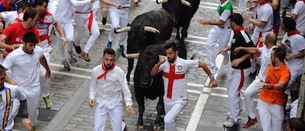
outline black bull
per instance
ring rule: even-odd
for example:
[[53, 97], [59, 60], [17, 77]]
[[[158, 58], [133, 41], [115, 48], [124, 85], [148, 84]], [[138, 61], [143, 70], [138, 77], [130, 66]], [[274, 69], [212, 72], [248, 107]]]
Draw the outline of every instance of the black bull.
[[[154, 130], [159, 130], [163, 122], [160, 115], [164, 115], [164, 105], [163, 101], [164, 91], [164, 87], [162, 75], [162, 72], [158, 73], [155, 77], [151, 77], [150, 72], [151, 70], [159, 60], [159, 57], [164, 57], [165, 53], [164, 49], [163, 48], [164, 44], [169, 43], [176, 43], [178, 47], [179, 55], [180, 57], [185, 58], [186, 58], [186, 50], [184, 46], [177, 40], [169, 40], [164, 43], [165, 42], [161, 42], [160, 41], [158, 45], [150, 45], [148, 46], [136, 56], [134, 54], [134, 58], [138, 56], [138, 60], [135, 71], [134, 76], [134, 83], [135, 95], [138, 105], [139, 111], [139, 115], [137, 123], [137, 128], [142, 130], [143, 126], [143, 115], [145, 108], [145, 97], [153, 100], [159, 97], [159, 99], [156, 109], [157, 107], [157, 115], [155, 120], [155, 124], [153, 126]], [[159, 56], [162, 55], [164, 56]]]
[[[168, 40], [171, 36], [173, 24], [173, 20], [169, 13], [163, 9], [158, 9], [160, 10], [154, 10], [141, 14], [135, 18], [132, 22], [130, 26], [126, 27], [116, 30], [116, 32], [119, 32], [128, 31], [127, 48], [127, 54], [138, 53], [146, 47], [146, 46], [151, 45], [157, 44], [161, 41], [166, 40]], [[128, 59], [128, 70], [126, 76], [128, 83], [130, 82], [130, 74], [133, 68], [134, 64], [134, 59]], [[126, 55], [122, 54], [123, 58]]]
[[[177, 31], [176, 38], [179, 39], [184, 45], [184, 40], [187, 36], [187, 31], [189, 27], [191, 19], [198, 9], [200, 2], [200, 0], [156, 0], [157, 4], [162, 3], [162, 7], [169, 12], [173, 19], [174, 19], [175, 27], [177, 27]], [[182, 28], [181, 33], [181, 38], [180, 35], [180, 27]]]

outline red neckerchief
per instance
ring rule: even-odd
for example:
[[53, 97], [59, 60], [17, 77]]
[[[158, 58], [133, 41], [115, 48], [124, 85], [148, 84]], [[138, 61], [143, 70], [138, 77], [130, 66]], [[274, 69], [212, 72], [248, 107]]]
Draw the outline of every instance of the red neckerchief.
[[12, 10], [13, 9], [10, 5], [6, 0], [1, 0], [1, 4], [6, 8], [8, 8]]
[[287, 35], [290, 36], [297, 34], [300, 34], [300, 32], [296, 29], [288, 32], [287, 31]]
[[270, 3], [268, 0], [261, 0], [263, 1], [259, 4], [262, 5]]
[[246, 29], [242, 26], [234, 30], [234, 32], [235, 34], [240, 32], [241, 31]]
[[303, 0], [303, 1], [305, 5], [305, 0]]
[[106, 75], [109, 70], [113, 70], [116, 65], [117, 64], [113, 64], [110, 69], [106, 69], [103, 63], [102, 65], [101, 63], [102, 69], [105, 71], [97, 77], [97, 80], [103, 78], [103, 76], [106, 81]]

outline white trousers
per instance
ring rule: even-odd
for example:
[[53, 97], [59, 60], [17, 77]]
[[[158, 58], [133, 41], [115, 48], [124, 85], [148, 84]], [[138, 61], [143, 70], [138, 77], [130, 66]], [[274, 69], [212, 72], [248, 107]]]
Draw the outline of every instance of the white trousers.
[[180, 112], [181, 112], [183, 108], [184, 109], [187, 104], [187, 99], [186, 101], [176, 102], [170, 103], [172, 102], [166, 102], [166, 100], [164, 100], [165, 114], [166, 112], [164, 119], [164, 123], [165, 125], [164, 130], [167, 131], [177, 131], [176, 125], [175, 120], [176, 122], [176, 118]]
[[[126, 27], [128, 23], [128, 11], [125, 12], [121, 11], [109, 10], [110, 16], [110, 17], [112, 24], [108, 39], [109, 41], [113, 42], [113, 40], [115, 36], [114, 29], [118, 29], [120, 27]], [[124, 45], [126, 42], [126, 37], [127, 39], [128, 32], [124, 32], [120, 34], [119, 45]]]
[[[223, 48], [227, 47], [228, 44], [231, 36], [231, 29], [225, 29], [215, 26], [213, 26], [209, 33], [207, 38], [207, 42], [205, 47], [206, 51], [211, 67], [216, 67], [216, 63], [215, 61], [216, 57], [214, 49], [215, 46], [217, 41], [218, 41], [219, 47], [219, 49], [223, 49]], [[222, 55], [223, 55], [227, 58], [229, 58], [228, 56], [228, 52], [223, 52]]]
[[255, 79], [247, 88], [243, 93], [244, 95], [245, 105], [248, 112], [249, 117], [254, 118], [257, 116], [256, 108], [254, 106], [253, 97], [259, 93], [260, 91], [259, 89], [262, 87], [263, 83], [257, 75], [255, 78]]
[[95, 119], [94, 117], [95, 122], [94, 127], [95, 131], [104, 131], [107, 117], [107, 115], [109, 115], [112, 129], [112, 131], [122, 131], [123, 112], [123, 107], [122, 103], [119, 104], [114, 107], [115, 108], [109, 109], [104, 106], [102, 107], [98, 104], [96, 108], [95, 115]]
[[238, 120], [239, 113], [242, 107], [242, 100], [240, 94], [240, 92], [243, 86], [245, 78], [246, 69], [235, 69], [231, 68], [227, 80], [227, 84], [226, 86], [228, 95], [230, 111], [230, 117], [234, 119], [235, 122], [239, 121]]
[[[49, 1], [48, 5], [47, 10], [54, 15], [55, 15], [57, 9], [58, 1]], [[49, 27], [48, 34], [50, 36], [53, 26], [54, 27], [52, 23]]]
[[296, 70], [290, 69], [290, 73], [291, 75], [290, 79], [286, 88], [285, 94], [290, 94], [290, 91], [297, 91], [299, 89], [300, 85], [296, 86], [296, 84], [292, 84], [299, 79], [301, 78], [299, 77], [302, 73], [302, 70]]
[[96, 41], [100, 34], [98, 25], [94, 17], [95, 16], [90, 16], [94, 14], [93, 13], [83, 14], [79, 14], [75, 13], [75, 19], [77, 34], [75, 38], [75, 45], [80, 46], [80, 43], [82, 39], [85, 35], [85, 25], [87, 25], [88, 30], [89, 28], [90, 35], [83, 50], [85, 53], [89, 53], [90, 48], [91, 48]]
[[282, 125], [284, 117], [283, 108], [284, 107], [275, 104], [271, 104], [264, 101], [260, 99], [259, 98], [257, 106], [259, 115], [260, 121], [263, 131], [282, 131]]
[[[45, 79], [45, 75], [46, 71], [44, 67], [41, 64], [40, 66], [39, 70], [40, 68], [39, 74], [40, 72], [40, 85], [42, 96], [43, 97], [49, 96], [50, 94], [50, 78]], [[43, 48], [43, 53], [46, 59], [48, 64], [49, 64], [51, 57], [52, 47], [50, 46]]]
[[[69, 21], [65, 22], [67, 23], [63, 23], [59, 22], [65, 34], [65, 36], [67, 40], [68, 52], [72, 51], [72, 49], [73, 45], [72, 45], [74, 41], [73, 38], [74, 40], [74, 31], [73, 20]], [[57, 39], [59, 51], [60, 57], [62, 61], [66, 59], [64, 51], [65, 47], [63, 49], [62, 45], [62, 41], [61, 41], [58, 33], [56, 32]]]

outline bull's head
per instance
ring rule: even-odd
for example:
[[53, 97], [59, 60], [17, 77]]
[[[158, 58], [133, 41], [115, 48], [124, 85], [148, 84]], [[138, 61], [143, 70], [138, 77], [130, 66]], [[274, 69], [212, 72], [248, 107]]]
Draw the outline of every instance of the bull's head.
[[[160, 56], [156, 50], [151, 48], [150, 48], [141, 52], [141, 54], [139, 54], [137, 66], [137, 73], [141, 74], [140, 75], [140, 77], [138, 77], [138, 82], [139, 86], [143, 88], [147, 88], [151, 86], [153, 81], [153, 77], [151, 77], [151, 70], [159, 60], [159, 57], [163, 57], [165, 56]], [[163, 48], [161, 47], [160, 47], [161, 49]], [[156, 47], [155, 45], [154, 47]]]
[[191, 7], [191, 6], [190, 2], [189, 2], [185, 0], [156, 0], [156, 3], [159, 4], [161, 3], [163, 8], [169, 12], [173, 19], [175, 23], [175, 25], [177, 25], [180, 18], [179, 16], [181, 9], [182, 5], [184, 5], [190, 7]]
[[128, 32], [129, 32], [128, 35], [127, 44], [128, 42], [127, 48], [127, 52], [130, 53], [140, 52], [142, 48], [143, 50], [147, 45], [151, 45], [152, 44], [148, 42], [153, 42], [153, 38], [160, 33], [156, 28], [148, 26], [127, 26], [129, 27], [124, 27], [116, 30], [117, 33]]

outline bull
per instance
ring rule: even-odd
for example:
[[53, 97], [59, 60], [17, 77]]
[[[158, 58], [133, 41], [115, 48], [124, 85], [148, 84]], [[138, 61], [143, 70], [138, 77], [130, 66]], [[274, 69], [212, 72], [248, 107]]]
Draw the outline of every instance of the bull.
[[162, 120], [161, 115], [165, 114], [164, 107], [163, 97], [164, 95], [164, 87], [162, 75], [162, 72], [159, 72], [156, 76], [152, 77], [151, 77], [150, 73], [153, 66], [158, 63], [159, 59], [159, 57], [165, 57], [160, 55], [165, 55], [165, 52], [163, 48], [164, 44], [168, 43], [169, 42], [173, 42], [177, 44], [178, 46], [179, 56], [182, 58], [186, 58], [186, 51], [185, 47], [181, 44], [179, 40], [169, 40], [165, 42], [164, 41], [159, 43], [158, 45], [151, 45], [147, 46], [144, 50], [139, 53], [141, 54], [127, 54], [128, 59], [129, 58], [138, 58], [138, 60], [134, 74], [134, 85], [136, 101], [137, 101], [139, 110], [139, 115], [137, 123], [137, 129], [143, 129], [143, 115], [145, 108], [145, 97], [152, 100], [159, 98], [159, 100], [156, 109], [157, 107], [157, 114], [153, 128], [155, 130], [159, 130], [163, 123], [163, 118]]
[[[162, 4], [162, 8], [163, 8], [168, 11], [173, 18], [176, 26], [177, 30], [176, 38], [180, 40], [182, 44], [184, 44], [184, 40], [187, 36], [188, 35], [187, 31], [189, 27], [190, 23], [191, 20], [194, 15], [198, 9], [200, 2], [200, 0], [160, 0], [156, 0], [157, 5], [158, 4]], [[180, 27], [182, 28], [181, 33], [181, 38], [180, 35]]]
[[[127, 48], [127, 54], [138, 53], [146, 47], [146, 46], [156, 44], [163, 40], [168, 40], [171, 36], [173, 24], [173, 20], [171, 16], [167, 11], [163, 9], [158, 9], [160, 10], [154, 10], [141, 14], [134, 19], [131, 24], [132, 25], [119, 29], [115, 31], [119, 33], [121, 32], [128, 31]], [[130, 74], [133, 68], [134, 64], [134, 59], [128, 59], [128, 70], [126, 76], [128, 83], [130, 82]], [[123, 58], [125, 55], [123, 52], [122, 54]]]

